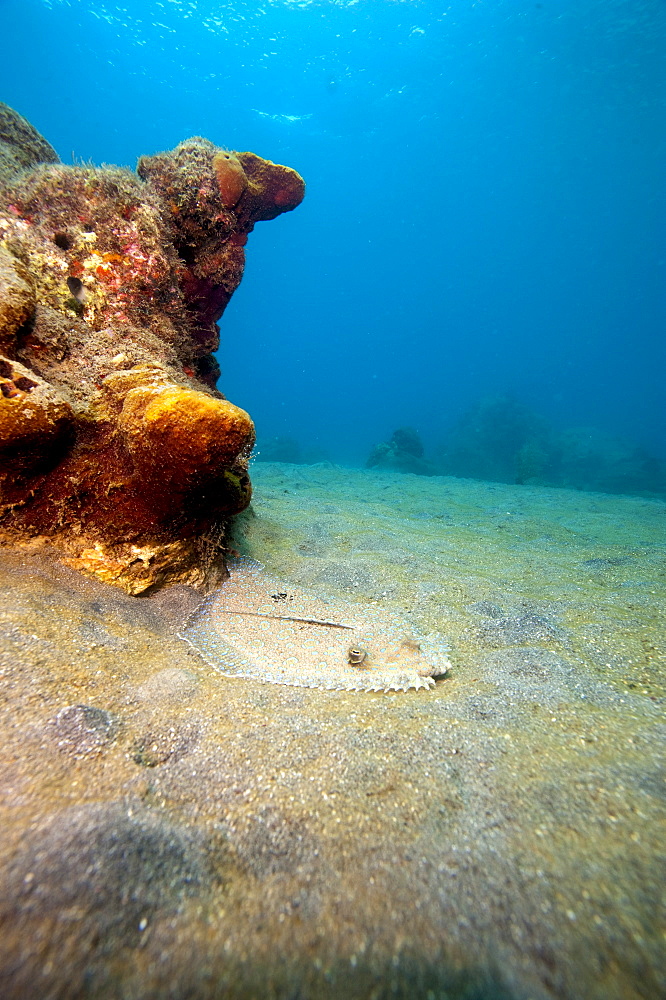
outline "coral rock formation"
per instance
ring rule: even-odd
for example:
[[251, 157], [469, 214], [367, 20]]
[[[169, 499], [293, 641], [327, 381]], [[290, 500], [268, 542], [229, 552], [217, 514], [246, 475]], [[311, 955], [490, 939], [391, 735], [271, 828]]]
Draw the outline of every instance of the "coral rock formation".
[[37, 131], [29, 122], [5, 104], [0, 101], [0, 176], [13, 174], [23, 169], [42, 163], [57, 163], [59, 158], [55, 150]]
[[213, 353], [219, 345], [218, 320], [242, 277], [246, 239], [256, 223], [294, 208], [303, 198], [304, 184], [297, 172], [247, 153], [230, 153], [201, 138], [189, 139], [170, 152], [140, 159], [138, 175], [118, 167], [62, 166], [51, 147], [15, 112], [0, 104], [0, 541], [16, 544], [56, 544], [73, 565], [135, 593], [169, 580], [203, 586], [214, 583], [224, 567], [212, 557], [222, 551], [226, 519], [247, 506], [252, 493], [246, 464], [255, 439], [250, 416], [215, 389], [219, 370]]
[[411, 427], [401, 427], [394, 431], [389, 441], [380, 443], [373, 448], [366, 462], [366, 467], [422, 475], [434, 475], [436, 471], [432, 465], [424, 459], [424, 448], [417, 431]]

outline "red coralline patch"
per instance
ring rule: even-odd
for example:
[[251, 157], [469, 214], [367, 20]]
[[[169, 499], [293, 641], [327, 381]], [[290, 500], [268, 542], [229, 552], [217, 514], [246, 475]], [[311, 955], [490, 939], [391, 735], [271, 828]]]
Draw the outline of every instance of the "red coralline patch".
[[239, 233], [233, 232], [229, 238], [229, 242], [233, 245], [244, 247], [248, 241], [248, 234], [244, 233]]
[[[296, 207], [294, 204], [294, 193], [288, 189], [278, 189], [274, 195], [274, 200], [276, 205], [287, 207], [286, 206]], [[300, 198], [299, 200], [296, 204], [300, 203]]]
[[[146, 293], [159, 298], [162, 312], [168, 313], [176, 335], [187, 337], [187, 316], [182, 302], [170, 297], [168, 291], [179, 268], [179, 258], [170, 244], [168, 230], [162, 219], [162, 207], [156, 195], [131, 172], [117, 168], [69, 167], [54, 165], [40, 167], [21, 178], [14, 192], [14, 203], [33, 217], [34, 223], [30, 230], [14, 228], [12, 235], [18, 253], [31, 270], [39, 301], [71, 317], [73, 311], [98, 331], [121, 319], [132, 326], [150, 327], [155, 319], [146, 300]], [[68, 285], [67, 277], [77, 279], [81, 284], [74, 293]], [[143, 204], [127, 220], [124, 209], [136, 206], [140, 200]]]

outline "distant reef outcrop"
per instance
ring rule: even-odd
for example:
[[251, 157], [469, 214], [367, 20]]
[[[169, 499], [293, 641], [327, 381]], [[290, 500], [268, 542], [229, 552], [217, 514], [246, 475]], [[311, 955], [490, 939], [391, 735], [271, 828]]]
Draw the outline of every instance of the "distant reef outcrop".
[[213, 353], [219, 345], [218, 321], [243, 275], [246, 241], [255, 224], [295, 208], [304, 196], [304, 182], [297, 172], [247, 152], [233, 153], [197, 136], [170, 151], [140, 158], [136, 173], [124, 168], [63, 165], [50, 145], [15, 111], [0, 103], [0, 543], [29, 547], [55, 546], [69, 564], [135, 594], [167, 582], [213, 586], [223, 573], [224, 534], [230, 516], [246, 508], [252, 495], [247, 463], [255, 439], [252, 419], [216, 389], [219, 370]]
[[[413, 427], [402, 427], [395, 430], [389, 440], [373, 446], [366, 463], [368, 469], [425, 475], [451, 476], [520, 485], [543, 486], [609, 493], [666, 496], [666, 463], [641, 446], [594, 427], [558, 427], [509, 393], [501, 393], [478, 400], [451, 425], [428, 461], [419, 435]], [[277, 461], [294, 461], [278, 457]]]
[[423, 475], [437, 475], [437, 469], [424, 458], [424, 446], [418, 433], [413, 427], [400, 427], [394, 431], [390, 439], [375, 446], [372, 450], [366, 462], [366, 467], [384, 471], [393, 471]]

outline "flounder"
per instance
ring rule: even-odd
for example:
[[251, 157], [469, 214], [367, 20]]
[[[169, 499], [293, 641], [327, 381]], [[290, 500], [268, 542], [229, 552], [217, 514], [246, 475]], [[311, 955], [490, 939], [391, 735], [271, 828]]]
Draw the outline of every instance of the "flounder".
[[271, 578], [259, 563], [246, 559], [239, 559], [230, 565], [230, 577], [219, 590], [209, 596], [182, 627], [180, 637], [198, 651], [209, 664], [229, 676], [248, 677], [272, 683], [315, 688], [369, 692], [434, 688], [436, 678], [447, 674], [450, 664], [440, 637], [415, 638], [411, 626], [391, 616], [378, 604], [353, 603], [311, 594]]

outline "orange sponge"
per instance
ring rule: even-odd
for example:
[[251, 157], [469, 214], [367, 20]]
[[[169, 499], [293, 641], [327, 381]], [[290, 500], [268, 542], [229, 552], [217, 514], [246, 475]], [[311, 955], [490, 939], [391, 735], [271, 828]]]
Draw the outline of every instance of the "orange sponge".
[[213, 166], [222, 201], [226, 208], [232, 208], [236, 205], [247, 186], [248, 180], [242, 165], [235, 155], [223, 149], [213, 157]]
[[250, 450], [254, 442], [254, 426], [247, 413], [226, 400], [215, 399], [201, 392], [174, 385], [133, 388], [126, 396], [119, 423], [127, 447], [142, 475], [159, 478], [172, 489], [185, 490], [205, 480], [217, 478], [246, 451]]

